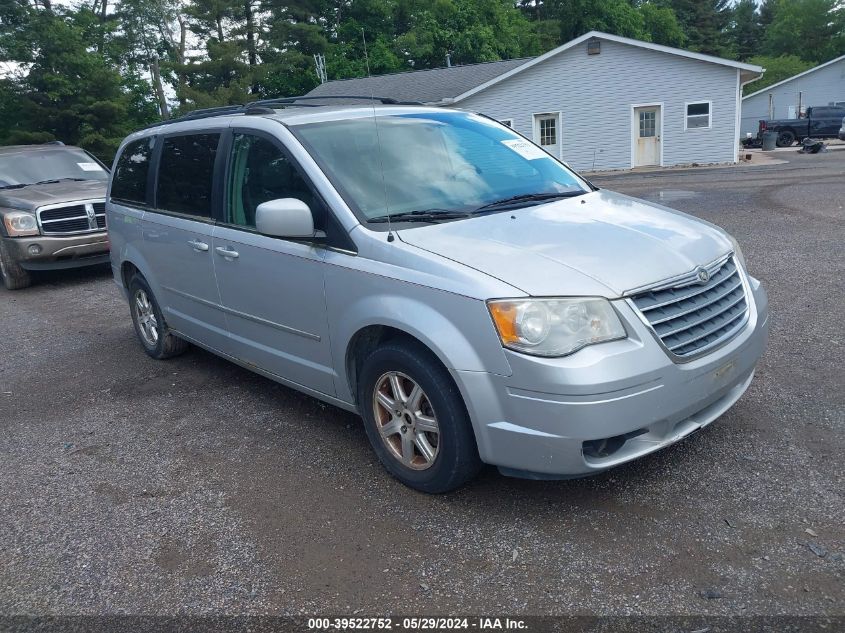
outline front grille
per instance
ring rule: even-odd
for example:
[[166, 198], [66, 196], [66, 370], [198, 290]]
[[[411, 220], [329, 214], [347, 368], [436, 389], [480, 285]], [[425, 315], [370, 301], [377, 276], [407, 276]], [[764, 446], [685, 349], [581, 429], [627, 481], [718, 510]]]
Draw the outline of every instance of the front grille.
[[94, 209], [96, 217], [97, 225], [98, 229], [106, 229], [106, 219], [105, 202], [98, 202], [93, 204]]
[[[105, 201], [95, 201], [59, 206], [53, 206], [38, 210], [38, 218], [43, 235], [61, 235], [85, 233], [105, 230]], [[93, 225], [89, 217], [89, 207], [94, 211], [94, 220]]]
[[689, 357], [696, 356], [727, 341], [739, 332], [747, 320], [748, 306], [743, 282], [734, 258], [730, 257], [707, 268], [710, 278], [708, 282], [701, 284], [695, 274], [671, 286], [636, 294], [632, 299], [635, 306], [645, 318], [669, 352], [679, 357]]

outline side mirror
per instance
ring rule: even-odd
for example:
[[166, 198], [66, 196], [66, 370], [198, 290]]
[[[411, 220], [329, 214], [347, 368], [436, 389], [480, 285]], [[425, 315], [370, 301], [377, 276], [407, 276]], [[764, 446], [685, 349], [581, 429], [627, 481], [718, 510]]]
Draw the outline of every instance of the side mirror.
[[275, 237], [306, 238], [314, 237], [315, 233], [313, 218], [311, 211], [307, 204], [300, 200], [293, 198], [282, 198], [261, 203], [256, 210], [256, 229], [262, 234]]

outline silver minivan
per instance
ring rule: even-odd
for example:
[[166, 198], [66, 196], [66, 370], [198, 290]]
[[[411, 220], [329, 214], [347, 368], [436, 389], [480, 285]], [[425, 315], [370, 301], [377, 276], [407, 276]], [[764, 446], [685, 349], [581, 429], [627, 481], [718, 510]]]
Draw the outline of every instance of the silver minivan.
[[734, 404], [748, 387], [768, 336], [768, 300], [760, 283], [748, 274], [738, 243], [718, 227], [670, 209], [597, 188], [513, 130], [480, 114], [389, 102], [336, 106], [278, 100], [198, 113], [135, 133], [125, 140], [116, 159], [106, 202], [114, 278], [128, 298], [132, 320], [144, 350], [157, 360], [172, 357], [192, 343], [279, 382], [361, 415], [370, 442], [387, 471], [409, 486], [431, 493], [449, 491], [471, 479], [486, 462], [510, 476], [544, 479], [577, 477], [600, 472], [665, 447], [708, 425]]

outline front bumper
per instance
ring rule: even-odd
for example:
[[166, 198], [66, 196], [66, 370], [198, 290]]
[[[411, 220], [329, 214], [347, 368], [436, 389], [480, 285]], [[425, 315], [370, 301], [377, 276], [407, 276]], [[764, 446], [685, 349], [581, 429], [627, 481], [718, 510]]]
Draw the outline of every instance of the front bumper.
[[701, 358], [682, 364], [674, 364], [627, 304], [616, 305], [629, 328], [629, 339], [590, 346], [566, 358], [543, 359], [505, 351], [513, 373], [507, 377], [481, 372], [452, 372], [466, 401], [472, 419], [481, 458], [509, 475], [536, 478], [561, 478], [582, 476], [600, 472], [670, 445], [714, 421], [740, 398], [751, 382], [756, 365], [765, 348], [768, 335], [768, 297], [759, 282], [749, 277], [751, 291], [749, 320], [743, 331], [722, 347]]
[[[12, 238], [2, 237], [12, 256], [25, 270], [45, 270], [71, 268], [100, 264], [109, 262], [109, 242], [105, 231], [65, 237], [39, 236]], [[30, 245], [38, 245], [41, 251], [36, 254], [29, 251]]]

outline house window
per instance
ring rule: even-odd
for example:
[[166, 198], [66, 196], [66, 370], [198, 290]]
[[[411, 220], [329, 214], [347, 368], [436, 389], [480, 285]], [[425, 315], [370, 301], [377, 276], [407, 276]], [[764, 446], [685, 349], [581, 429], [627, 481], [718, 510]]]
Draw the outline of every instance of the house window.
[[654, 137], [656, 134], [656, 116], [657, 112], [654, 110], [639, 111], [639, 134], [640, 138]]
[[685, 129], [709, 129], [711, 126], [711, 102], [695, 102], [686, 104]]
[[511, 119], [503, 119], [499, 122], [508, 127], [513, 128], [513, 120]]
[[557, 144], [557, 117], [545, 117], [539, 119], [539, 128], [540, 144], [543, 146], [551, 146]]

